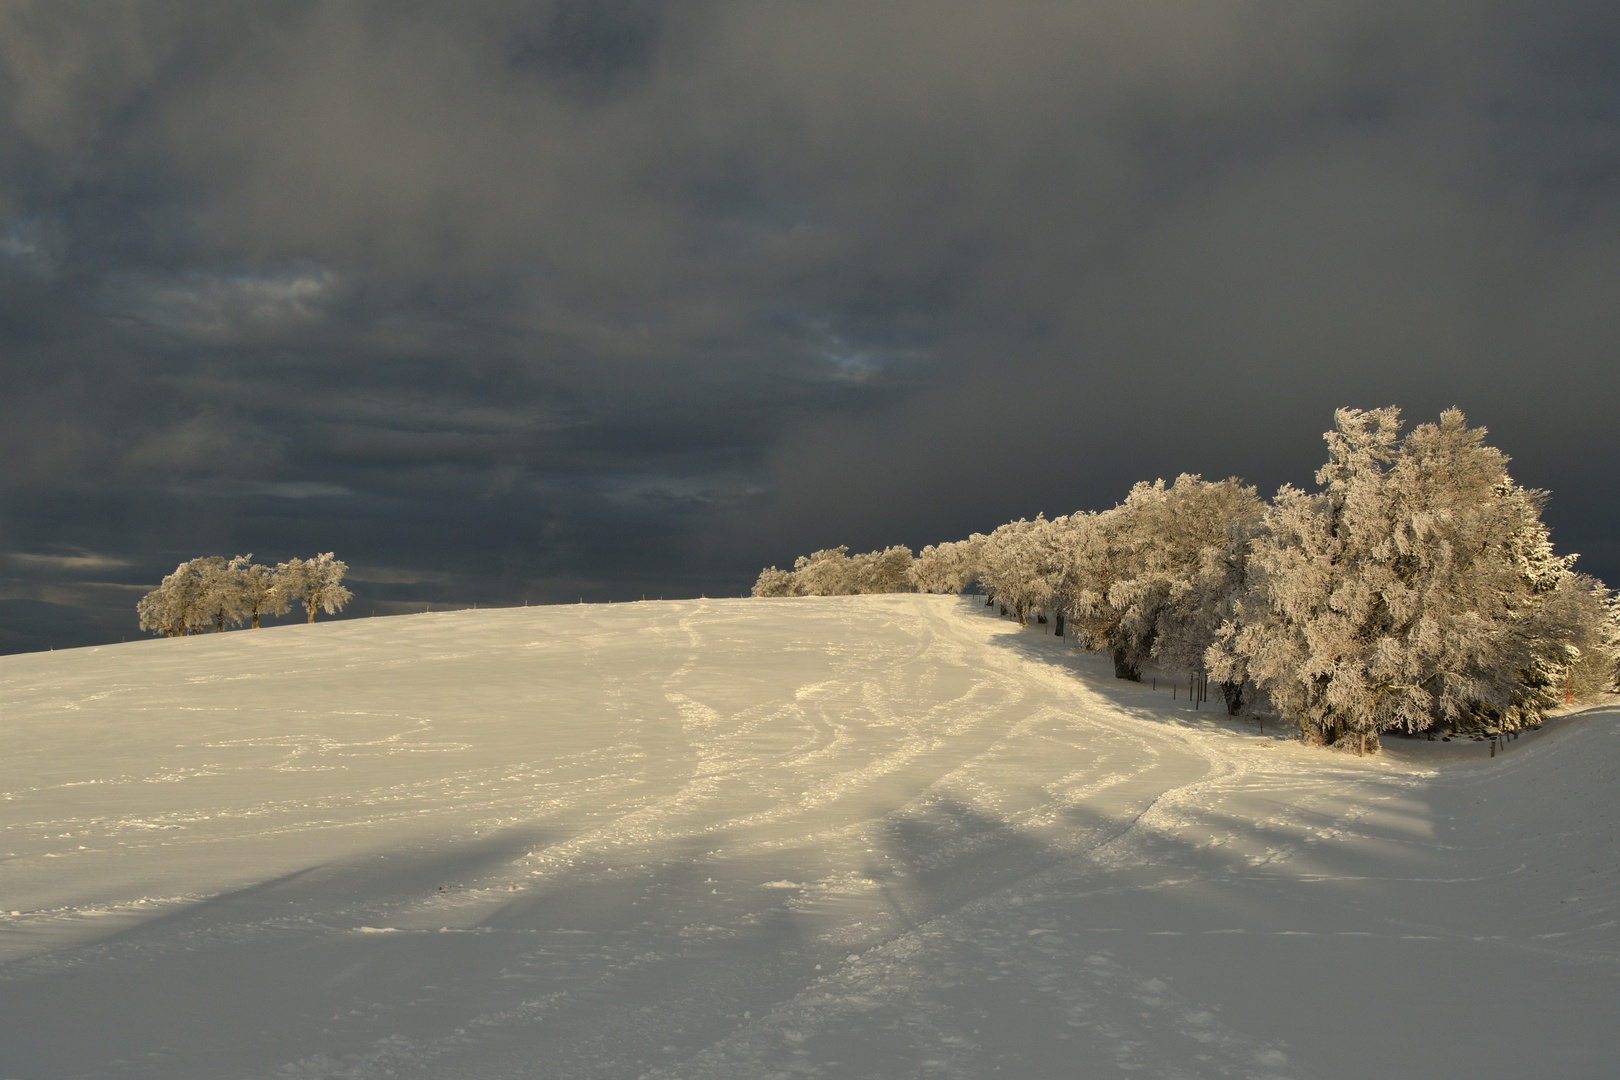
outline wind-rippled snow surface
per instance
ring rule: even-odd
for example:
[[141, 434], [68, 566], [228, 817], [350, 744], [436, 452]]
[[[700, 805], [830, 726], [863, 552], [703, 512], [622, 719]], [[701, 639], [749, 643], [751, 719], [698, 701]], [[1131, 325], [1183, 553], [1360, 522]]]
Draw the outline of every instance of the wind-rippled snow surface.
[[1612, 1077], [1620, 1074], [1615, 712], [1595, 710], [1513, 743], [1495, 759], [1481, 743], [1398, 743], [1376, 760], [1310, 750], [1109, 676], [1097, 661], [955, 597], [895, 596], [780, 600], [722, 600], [464, 612], [341, 622], [0, 659], [0, 1077], [314, 1078], [1223, 1077]]

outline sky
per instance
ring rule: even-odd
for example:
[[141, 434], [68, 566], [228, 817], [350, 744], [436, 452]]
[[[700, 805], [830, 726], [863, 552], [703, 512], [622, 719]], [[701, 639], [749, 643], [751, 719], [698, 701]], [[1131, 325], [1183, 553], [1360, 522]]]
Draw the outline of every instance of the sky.
[[1310, 486], [1335, 408], [1398, 405], [1412, 424], [1455, 404], [1511, 456], [1518, 481], [1553, 493], [1546, 515], [1559, 551], [1583, 553], [1580, 568], [1620, 584], [1614, 417], [1620, 391], [1620, 8], [1601, 2], [1218, 2], [783, 3], [628, 0], [456, 3], [129, 4], [52, 0], [0, 8], [0, 652], [74, 646], [137, 636], [134, 601], [184, 558], [249, 553], [265, 563], [332, 550], [350, 565], [351, 617], [460, 606], [743, 594], [762, 568], [829, 545], [922, 547], [1021, 517], [1110, 507], [1137, 481], [1188, 473]]

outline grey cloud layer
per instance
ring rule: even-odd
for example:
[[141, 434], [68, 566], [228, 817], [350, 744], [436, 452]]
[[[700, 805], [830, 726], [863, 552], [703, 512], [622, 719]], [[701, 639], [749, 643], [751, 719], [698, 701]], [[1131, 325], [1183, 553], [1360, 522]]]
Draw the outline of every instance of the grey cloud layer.
[[[379, 604], [741, 590], [758, 566], [825, 543], [925, 543], [1022, 514], [1111, 504], [1136, 479], [1191, 471], [1307, 481], [1334, 405], [1401, 403], [1415, 419], [1457, 403], [1514, 455], [1521, 480], [1554, 488], [1556, 537], [1601, 573], [1620, 577], [1608, 428], [1620, 331], [1620, 18], [1610, 5], [1221, 3], [791, 4], [566, 0], [468, 5], [8, 5], [0, 16], [0, 350], [6, 462], [0, 548], [24, 555], [118, 559], [97, 581], [138, 585], [192, 553], [249, 549], [277, 559], [334, 547], [373, 575]], [[73, 606], [41, 583], [46, 562], [6, 578], [15, 601]]]

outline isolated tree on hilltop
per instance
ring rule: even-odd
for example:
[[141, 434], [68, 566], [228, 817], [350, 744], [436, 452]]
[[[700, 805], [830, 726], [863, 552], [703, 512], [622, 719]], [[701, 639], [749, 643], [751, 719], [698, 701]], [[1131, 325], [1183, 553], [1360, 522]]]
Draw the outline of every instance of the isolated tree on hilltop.
[[343, 561], [335, 559], [333, 553], [328, 552], [307, 560], [296, 558], [278, 565], [275, 571], [283, 577], [287, 595], [301, 603], [308, 614], [308, 622], [313, 623], [317, 612], [323, 610], [328, 614], [336, 614], [354, 595], [340, 583], [348, 568]]

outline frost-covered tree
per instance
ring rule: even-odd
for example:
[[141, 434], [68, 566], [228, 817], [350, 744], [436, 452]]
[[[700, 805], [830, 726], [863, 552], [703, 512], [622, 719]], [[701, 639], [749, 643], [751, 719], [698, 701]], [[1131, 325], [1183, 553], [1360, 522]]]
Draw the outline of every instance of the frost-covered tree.
[[827, 596], [912, 591], [913, 555], [908, 547], [898, 546], [850, 556], [846, 545], [820, 550], [796, 560], [794, 570], [790, 572], [771, 567], [762, 571], [753, 588], [753, 596]]
[[1055, 623], [1054, 635], [1064, 637], [1067, 617], [1075, 597], [1075, 553], [1092, 523], [1088, 515], [1077, 513], [1048, 520], [1039, 514], [1023, 538], [1033, 576], [1032, 586], [1029, 591], [1030, 603], [1036, 610], [1053, 614]]
[[163, 578], [158, 588], [146, 594], [136, 605], [140, 629], [168, 636], [180, 636], [199, 632], [205, 618], [202, 601], [204, 585], [199, 560], [190, 560], [178, 565], [175, 571]]
[[[1167, 673], [1215, 678], [1229, 715], [1237, 715], [1245, 703], [1246, 673], [1240, 669], [1215, 674], [1210, 665], [1209, 650], [1218, 638], [1222, 625], [1234, 617], [1237, 603], [1247, 587], [1246, 567], [1249, 544], [1263, 517], [1264, 505], [1253, 489], [1230, 480], [1201, 487], [1190, 501], [1203, 504], [1204, 514], [1190, 513], [1184, 538], [1189, 556], [1180, 572], [1173, 575], [1156, 619], [1156, 635], [1151, 652], [1159, 667]], [[1224, 544], [1217, 531], [1224, 534]]]
[[[201, 633], [209, 626], [218, 632], [247, 620], [257, 629], [262, 615], [286, 613], [292, 599], [286, 574], [289, 566], [312, 567], [331, 578], [332, 566], [320, 566], [320, 560], [297, 560], [274, 568], [252, 563], [250, 553], [227, 560], [219, 556], [203, 556], [186, 561], [136, 605], [141, 628], [172, 636]], [[325, 606], [327, 599], [338, 608], [350, 597], [341, 586], [316, 606]], [[340, 562], [336, 564], [336, 581], [340, 581], [344, 567]]]
[[1562, 577], [1556, 595], [1550, 599], [1544, 611], [1566, 608], [1565, 623], [1568, 629], [1563, 636], [1567, 650], [1572, 652], [1566, 667], [1566, 689], [1575, 696], [1614, 691], [1620, 678], [1620, 606], [1614, 593], [1600, 580], [1586, 574], [1567, 574]]
[[158, 589], [146, 595], [136, 606], [142, 629], [173, 636], [200, 633], [211, 625], [216, 633], [239, 621], [243, 614], [241, 594], [237, 579], [237, 571], [242, 559], [228, 561], [220, 556], [203, 556], [181, 563], [174, 573], [164, 578]]
[[772, 566], [762, 570], [752, 589], [752, 597], [779, 597], [796, 595], [794, 573]]
[[960, 593], [979, 579], [982, 552], [986, 537], [982, 534], [975, 533], [967, 539], [926, 546], [917, 557], [910, 570], [911, 583], [917, 591], [932, 593]]
[[261, 615], [280, 615], [288, 611], [292, 599], [280, 569], [250, 562], [250, 554], [233, 560], [231, 565], [235, 574], [240, 606], [243, 614], [251, 619], [251, 628], [259, 628]]
[[851, 558], [851, 583], [856, 593], [874, 594], [912, 591], [910, 572], [914, 559], [910, 548], [902, 546], [892, 546], [883, 550], [857, 555]]
[[1620, 616], [1612, 592], [1600, 581], [1588, 575], [1565, 572], [1531, 617], [1515, 627], [1519, 650], [1532, 659], [1520, 673], [1520, 685], [1512, 710], [1521, 721], [1532, 722], [1545, 709], [1564, 703], [1566, 696], [1577, 698], [1616, 689], [1616, 661], [1620, 656]]
[[348, 568], [343, 561], [335, 559], [333, 553], [328, 552], [307, 560], [295, 558], [277, 566], [276, 571], [284, 579], [287, 595], [302, 604], [308, 615], [308, 621], [313, 624], [317, 611], [323, 610], [328, 614], [336, 614], [352, 597], [353, 593], [340, 583]]
[[997, 600], [1011, 610], [1021, 624], [1026, 624], [1028, 615], [1043, 595], [1037, 534], [1046, 524], [1045, 517], [1039, 514], [1035, 522], [1023, 519], [1001, 525], [989, 535], [983, 549], [980, 579]]
[[966, 584], [955, 565], [955, 542], [947, 542], [939, 545], [928, 544], [918, 553], [910, 572], [912, 585], [917, 591], [927, 593], [960, 593]]
[[[1213, 578], [1200, 583], [1199, 576], [1224, 574], [1230, 546], [1229, 530], [1258, 516], [1261, 504], [1253, 489], [1234, 479], [1212, 482], [1185, 473], [1168, 486], [1162, 480], [1135, 485], [1123, 504], [1070, 525], [1072, 568], [1068, 602], [1085, 646], [1110, 653], [1117, 677], [1139, 681], [1142, 667], [1156, 656], [1171, 669], [1201, 674], [1204, 666], [1188, 654], [1201, 622], [1186, 607], [1199, 605], [1209, 591], [1219, 586]], [[1156, 650], [1162, 623], [1175, 625], [1178, 636], [1170, 650]]]
[[1506, 471], [1507, 456], [1484, 443], [1485, 429], [1471, 429], [1456, 409], [1400, 438], [1398, 409], [1338, 410], [1334, 431], [1328, 433], [1329, 461], [1317, 474], [1318, 494], [1283, 487], [1249, 548], [1248, 589], [1209, 654], [1214, 667], [1228, 676], [1241, 669], [1310, 740], [1375, 750], [1381, 730], [1420, 731], [1437, 723], [1517, 726], [1536, 714], [1536, 672], [1558, 664], [1569, 642], [1544, 627], [1573, 559], [1554, 557], [1540, 515], [1545, 495], [1516, 485]]
[[1118, 678], [1140, 679], [1143, 665], [1155, 660], [1165, 672], [1215, 680], [1234, 715], [1258, 691], [1314, 741], [1375, 749], [1380, 730], [1419, 731], [1434, 725], [1511, 727], [1533, 721], [1560, 696], [1615, 687], [1620, 656], [1620, 604], [1599, 581], [1572, 573], [1573, 556], [1555, 556], [1541, 514], [1546, 494], [1522, 488], [1506, 473], [1506, 458], [1454, 409], [1401, 437], [1398, 410], [1339, 410], [1315, 493], [1285, 485], [1269, 507], [1237, 479], [1207, 482], [1194, 474], [1138, 485], [1110, 511], [1011, 522], [963, 541], [927, 546], [916, 560], [902, 547], [851, 557], [843, 546], [798, 559], [792, 572], [768, 568], [755, 585], [755, 595], [832, 595], [901, 589], [959, 592], [972, 582], [1024, 622], [1055, 612], [1060, 636], [1067, 616], [1082, 646], [1110, 654]]
[[240, 556], [229, 561], [219, 556], [209, 556], [191, 560], [196, 567], [200, 581], [198, 604], [205, 623], [212, 623], [215, 632], [223, 632], [227, 625], [239, 622], [246, 615], [240, 584], [239, 570], [250, 556]]
[[1076, 535], [1087, 524], [1087, 516], [1078, 514], [1050, 519], [1039, 513], [1033, 521], [1023, 519], [1000, 526], [984, 540], [980, 557], [979, 581], [987, 591], [1013, 612], [1023, 625], [1031, 613], [1054, 613], [1059, 617], [1055, 633], [1062, 637], [1064, 621], [1071, 603]]
[[1070, 617], [1081, 645], [1092, 651], [1108, 651], [1118, 678], [1140, 680], [1140, 666], [1151, 647], [1151, 640], [1141, 643], [1132, 640], [1131, 627], [1123, 625], [1128, 612], [1115, 601], [1126, 600], [1126, 594], [1114, 591], [1117, 585], [1135, 578], [1137, 547], [1130, 533], [1144, 496], [1133, 489], [1135, 502], [1129, 511], [1124, 503], [1101, 513], [1071, 516], [1071, 540], [1067, 596]]
[[850, 595], [857, 591], [855, 572], [848, 555], [848, 545], [841, 545], [835, 548], [818, 550], [807, 556], [800, 556], [795, 562], [794, 577], [796, 594], [821, 596]]

